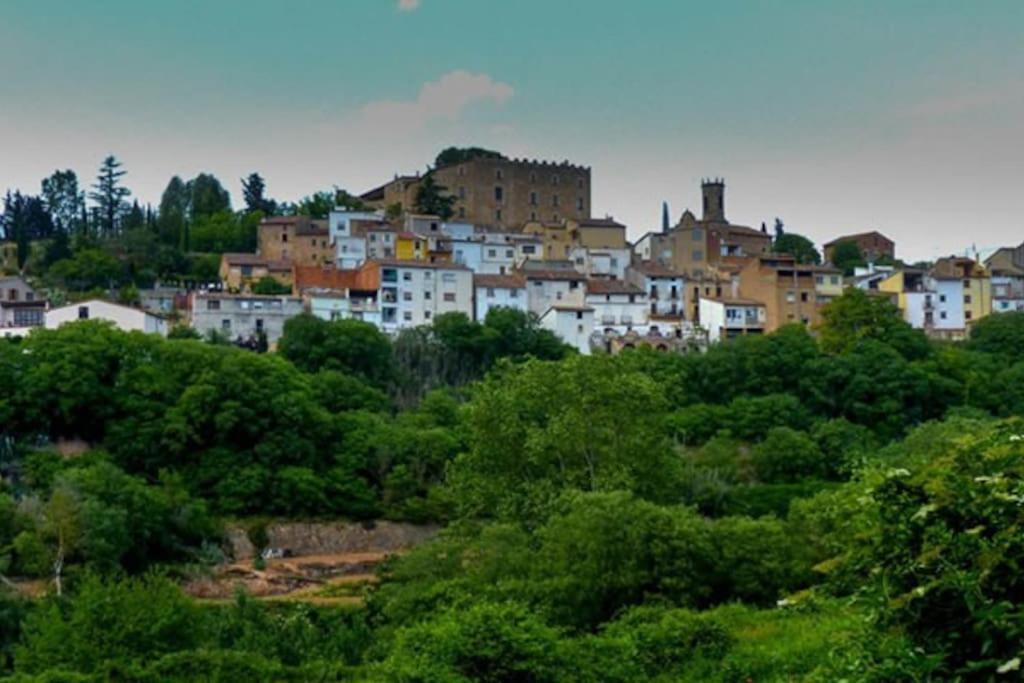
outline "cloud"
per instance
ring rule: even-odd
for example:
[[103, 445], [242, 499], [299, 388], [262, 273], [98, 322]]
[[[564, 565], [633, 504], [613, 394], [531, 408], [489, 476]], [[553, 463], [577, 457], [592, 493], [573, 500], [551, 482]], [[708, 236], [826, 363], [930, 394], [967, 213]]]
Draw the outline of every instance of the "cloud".
[[405, 12], [410, 12], [415, 10], [419, 8], [420, 4], [420, 0], [398, 0], [398, 10]]
[[371, 102], [362, 107], [358, 115], [361, 123], [376, 129], [394, 131], [419, 129], [434, 121], [456, 122], [468, 107], [479, 103], [490, 102], [501, 105], [515, 94], [511, 85], [493, 79], [487, 74], [475, 74], [462, 70], [456, 70], [443, 75], [436, 81], [423, 83], [415, 100], [383, 100]]

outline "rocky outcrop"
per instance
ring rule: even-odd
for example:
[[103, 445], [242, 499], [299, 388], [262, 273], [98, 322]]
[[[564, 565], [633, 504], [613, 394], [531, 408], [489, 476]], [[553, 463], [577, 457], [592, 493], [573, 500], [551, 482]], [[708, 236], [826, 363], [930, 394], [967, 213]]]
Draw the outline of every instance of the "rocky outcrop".
[[[308, 523], [293, 522], [269, 524], [266, 528], [267, 547], [286, 549], [295, 556], [346, 553], [377, 552], [389, 553], [410, 548], [433, 538], [441, 528], [436, 525], [422, 525], [385, 521], [358, 523], [343, 522], [331, 523], [314, 522]], [[228, 548], [235, 561], [253, 558], [258, 551], [246, 531], [238, 527], [227, 529]]]

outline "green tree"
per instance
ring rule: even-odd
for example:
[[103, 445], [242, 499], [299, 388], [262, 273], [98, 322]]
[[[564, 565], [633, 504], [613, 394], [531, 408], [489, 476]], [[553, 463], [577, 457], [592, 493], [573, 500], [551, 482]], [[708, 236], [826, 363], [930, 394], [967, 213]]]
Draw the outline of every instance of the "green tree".
[[437, 184], [432, 173], [427, 173], [423, 178], [417, 190], [415, 198], [415, 211], [424, 214], [435, 215], [444, 220], [449, 220], [454, 214], [453, 208], [456, 198], [447, 193], [447, 188]]
[[47, 208], [54, 221], [63, 232], [71, 234], [80, 234], [85, 226], [81, 225], [81, 217], [85, 206], [84, 193], [79, 189], [77, 176], [71, 169], [62, 171], [58, 170], [42, 181], [42, 195], [46, 203]]
[[188, 218], [194, 222], [221, 212], [230, 212], [231, 208], [229, 194], [216, 177], [207, 173], [201, 173], [186, 184], [186, 190], [189, 196], [189, 203]]
[[914, 329], [904, 321], [898, 308], [885, 297], [871, 295], [857, 288], [848, 288], [844, 293], [827, 304], [821, 311], [822, 320], [818, 329], [822, 347], [828, 353], [841, 353], [854, 347], [862, 340], [868, 339], [880, 341], [892, 347], [910, 360], [924, 357], [931, 353], [930, 344], [922, 332]]
[[386, 386], [393, 374], [390, 340], [373, 325], [355, 320], [324, 321], [310, 314], [303, 314], [287, 321], [278, 348], [279, 352], [298, 367], [308, 372], [315, 372], [322, 369], [336, 369], [365, 379], [375, 386]]
[[773, 251], [777, 253], [782, 253], [791, 255], [795, 257], [798, 263], [807, 264], [819, 264], [821, 261], [821, 256], [811, 240], [804, 236], [794, 233], [783, 233], [775, 238], [773, 242]]
[[853, 275], [855, 268], [865, 266], [866, 262], [862, 253], [859, 247], [855, 242], [849, 241], [842, 241], [833, 246], [832, 255], [832, 264], [844, 271], [844, 275], [849, 276]]
[[1008, 312], [998, 314], [988, 315], [974, 323], [967, 345], [969, 349], [999, 356], [1014, 361], [1024, 360], [1024, 312]]
[[246, 205], [246, 209], [251, 212], [258, 211], [268, 216], [273, 215], [276, 211], [276, 203], [265, 196], [266, 190], [265, 182], [260, 174], [254, 172], [242, 180], [243, 196]]
[[439, 168], [479, 158], [486, 159], [500, 159], [505, 157], [499, 152], [478, 147], [447, 147], [440, 152], [435, 159], [434, 167]]
[[131, 194], [130, 190], [121, 185], [121, 180], [127, 172], [122, 169], [122, 164], [111, 154], [103, 160], [95, 183], [89, 197], [96, 205], [100, 231], [101, 235], [110, 236], [116, 234], [120, 227], [120, 221], [127, 208], [126, 200]]
[[189, 200], [189, 191], [183, 180], [177, 176], [173, 176], [162, 194], [157, 217], [157, 226], [161, 241], [185, 250], [188, 244], [187, 227]]

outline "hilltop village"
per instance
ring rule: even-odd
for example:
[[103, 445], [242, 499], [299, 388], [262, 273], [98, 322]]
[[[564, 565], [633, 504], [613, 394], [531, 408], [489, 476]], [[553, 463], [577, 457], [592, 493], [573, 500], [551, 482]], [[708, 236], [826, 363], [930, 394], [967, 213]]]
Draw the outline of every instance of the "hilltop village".
[[750, 227], [731, 222], [726, 214], [726, 182], [711, 178], [700, 183], [699, 214], [687, 208], [673, 224], [666, 211], [662, 226], [630, 242], [628, 227], [610, 216], [592, 217], [591, 168], [574, 164], [509, 158], [487, 150], [447, 150], [427, 174], [400, 175], [356, 197], [340, 191], [330, 205], [305, 214], [260, 211], [253, 250], [220, 252], [215, 279], [173, 279], [137, 289], [130, 297], [94, 290], [73, 301], [54, 296], [25, 277], [24, 246], [14, 239], [0, 245], [0, 335], [19, 336], [36, 326], [55, 327], [70, 320], [107, 319], [120, 328], [166, 335], [179, 326], [255, 348], [274, 348], [288, 320], [305, 312], [325, 320], [354, 319], [371, 323], [388, 334], [431, 323], [437, 316], [456, 312], [481, 323], [495, 307], [521, 310], [581, 353], [615, 353], [624, 348], [645, 347], [683, 353], [738, 336], [766, 334], [793, 322], [816, 328], [824, 305], [851, 287], [891, 300], [908, 323], [936, 339], [966, 339], [974, 323], [991, 313], [1024, 310], [1024, 246], [1001, 248], [983, 262], [958, 255], [913, 265], [899, 261], [894, 241], [875, 230], [837, 236], [818, 250], [804, 237], [787, 233], [782, 225]]

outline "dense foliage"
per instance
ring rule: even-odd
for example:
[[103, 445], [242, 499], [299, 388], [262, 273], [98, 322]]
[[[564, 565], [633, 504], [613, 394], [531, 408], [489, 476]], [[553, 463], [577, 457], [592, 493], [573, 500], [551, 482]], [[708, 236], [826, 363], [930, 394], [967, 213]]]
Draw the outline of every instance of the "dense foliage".
[[[261, 355], [189, 339], [161, 340], [86, 322], [0, 344], [0, 384], [16, 388], [0, 395], [0, 577], [43, 578], [48, 594], [31, 601], [0, 591], [0, 670], [22, 680], [638, 681], [883, 681], [1016, 679], [1021, 668], [1024, 456], [1024, 361], [1014, 340], [1024, 338], [1024, 317], [1008, 316], [983, 320], [967, 345], [933, 345], [875, 299], [848, 292], [832, 305], [815, 337], [799, 326], [734, 341], [691, 356], [634, 350], [615, 357], [569, 355], [526, 320], [502, 311], [480, 324], [449, 316], [394, 342], [367, 326], [299, 318], [289, 325], [279, 354]], [[437, 538], [387, 562], [364, 608], [340, 609], [239, 599], [203, 607], [182, 595], [174, 580], [184, 567], [218, 562], [223, 514], [440, 520], [448, 526]], [[84, 442], [81, 456], [59, 455]]]

